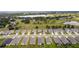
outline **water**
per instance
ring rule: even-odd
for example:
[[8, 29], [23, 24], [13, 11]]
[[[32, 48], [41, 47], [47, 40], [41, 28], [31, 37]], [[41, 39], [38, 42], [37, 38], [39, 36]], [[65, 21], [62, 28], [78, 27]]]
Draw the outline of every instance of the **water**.
[[26, 17], [24, 18], [29, 17], [47, 17], [47, 15], [28, 15], [24, 16], [16, 16], [19, 17]]

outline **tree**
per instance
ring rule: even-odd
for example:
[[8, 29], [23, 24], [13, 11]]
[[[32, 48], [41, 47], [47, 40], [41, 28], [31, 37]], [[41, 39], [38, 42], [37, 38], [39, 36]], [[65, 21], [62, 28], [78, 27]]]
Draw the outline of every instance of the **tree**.
[[47, 25], [46, 24], [46, 28], [49, 29], [51, 27]]
[[38, 29], [38, 26], [34, 27], [37, 29]]
[[74, 28], [73, 24], [72, 26], [71, 24], [71, 28]]
[[10, 24], [9, 23], [8, 28], [9, 30], [13, 30], [15, 28]]
[[26, 19], [24, 20], [20, 21], [24, 23], [26, 24], [29, 24], [30, 22], [31, 21]]

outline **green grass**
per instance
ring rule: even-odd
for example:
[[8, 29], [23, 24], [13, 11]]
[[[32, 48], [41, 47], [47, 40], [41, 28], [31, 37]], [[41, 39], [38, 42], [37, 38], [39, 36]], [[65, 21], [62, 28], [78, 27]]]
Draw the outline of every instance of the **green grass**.
[[5, 40], [5, 38], [0, 38], [0, 47]]
[[15, 45], [17, 46], [13, 45], [7, 46], [4, 48], [79, 48], [79, 44], [75, 44], [65, 45], [61, 44], [63, 45], [58, 46], [55, 44], [46, 45], [48, 44], [42, 44], [44, 45], [36, 45], [38, 46], [34, 45], [27, 45], [29, 46], [23, 45]]

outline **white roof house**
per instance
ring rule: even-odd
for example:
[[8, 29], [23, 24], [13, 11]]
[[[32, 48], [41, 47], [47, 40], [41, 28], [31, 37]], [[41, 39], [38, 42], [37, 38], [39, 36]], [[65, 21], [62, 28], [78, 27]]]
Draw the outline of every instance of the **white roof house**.
[[66, 24], [71, 25], [79, 25], [79, 22], [75, 21], [69, 21], [71, 22], [67, 22], [63, 23], [65, 24], [68, 25]]

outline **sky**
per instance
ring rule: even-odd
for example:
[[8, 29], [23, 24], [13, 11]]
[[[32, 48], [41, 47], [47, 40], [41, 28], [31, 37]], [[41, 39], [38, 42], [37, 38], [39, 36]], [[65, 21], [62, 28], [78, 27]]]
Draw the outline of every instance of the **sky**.
[[0, 11], [79, 11], [79, 1], [77, 0], [0, 0]]

